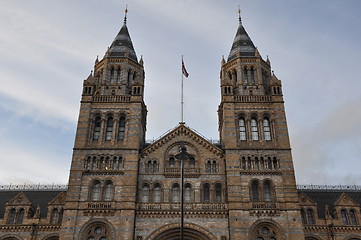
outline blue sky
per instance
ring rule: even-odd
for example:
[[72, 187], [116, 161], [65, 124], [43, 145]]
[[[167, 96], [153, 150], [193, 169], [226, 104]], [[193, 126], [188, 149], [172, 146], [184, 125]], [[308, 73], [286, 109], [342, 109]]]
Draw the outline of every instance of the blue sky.
[[67, 183], [83, 79], [87, 77], [92, 69], [97, 55], [102, 57], [122, 25], [124, 6], [128, 4], [128, 26], [138, 58], [143, 54], [146, 74], [145, 98], [148, 109], [147, 139], [156, 138], [177, 125], [180, 119], [180, 61], [182, 53], [190, 76], [185, 83], [185, 118], [187, 125], [209, 138], [218, 140], [217, 109], [220, 100], [219, 75], [222, 54], [227, 58], [238, 24], [237, 6], [241, 5], [243, 24], [264, 58], [268, 55], [276, 75], [283, 83], [283, 90], [297, 180], [298, 184], [361, 184], [360, 162], [361, 150], [361, 81], [360, 77], [361, 29], [361, 2], [357, 0], [321, 0], [315, 1], [279, 0], [275, 1], [257, 0], [228, 1], [204, 0], [195, 1], [187, 0], [135, 0], [123, 1], [67, 0], [57, 1], [53, 0], [11, 1], [0, 0], [0, 69], [1, 77], [0, 100], [0, 150], [2, 165], [0, 169], [0, 184]]

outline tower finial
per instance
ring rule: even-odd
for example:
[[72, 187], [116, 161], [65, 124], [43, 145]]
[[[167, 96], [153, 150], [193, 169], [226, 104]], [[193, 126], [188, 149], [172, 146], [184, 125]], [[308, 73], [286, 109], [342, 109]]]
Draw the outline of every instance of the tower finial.
[[242, 24], [241, 15], [240, 5], [238, 5], [238, 11], [239, 19], [239, 23]]
[[125, 9], [124, 13], [125, 11], [124, 24], [126, 24], [127, 18], [128, 9], [127, 8], [127, 4]]

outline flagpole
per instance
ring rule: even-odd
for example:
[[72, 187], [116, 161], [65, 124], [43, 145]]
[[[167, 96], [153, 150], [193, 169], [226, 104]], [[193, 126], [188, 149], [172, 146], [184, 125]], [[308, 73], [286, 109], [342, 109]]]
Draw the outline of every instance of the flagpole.
[[[184, 112], [183, 114], [184, 108], [183, 93], [183, 69], [182, 67], [181, 78], [181, 123], [184, 123]], [[182, 56], [182, 65], [183, 63], [183, 54]]]

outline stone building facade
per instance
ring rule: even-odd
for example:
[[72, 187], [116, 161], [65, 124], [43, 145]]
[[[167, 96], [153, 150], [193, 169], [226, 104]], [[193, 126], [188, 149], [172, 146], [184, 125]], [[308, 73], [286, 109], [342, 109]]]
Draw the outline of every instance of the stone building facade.
[[[93, 73], [84, 81], [78, 124], [68, 185], [67, 189], [49, 190], [0, 190], [0, 239], [49, 240], [113, 240], [117, 239], [156, 240], [179, 240], [180, 226], [181, 191], [184, 197], [184, 240], [237, 240], [241, 239], [258, 240], [361, 240], [360, 211], [361, 189], [297, 189], [284, 106], [281, 81], [273, 74], [269, 59], [263, 59], [247, 33], [240, 19], [236, 35], [227, 60], [223, 59], [220, 74], [221, 100], [218, 110], [220, 143], [211, 142], [190, 128], [183, 122], [152, 143], [145, 142], [147, 109], [144, 100], [144, 83], [145, 75], [142, 57], [138, 61], [128, 30], [125, 18], [124, 23], [104, 57], [96, 60]], [[184, 160], [184, 180], [183, 191], [180, 183], [181, 171], [181, 161], [178, 156], [182, 147], [189, 157]]]

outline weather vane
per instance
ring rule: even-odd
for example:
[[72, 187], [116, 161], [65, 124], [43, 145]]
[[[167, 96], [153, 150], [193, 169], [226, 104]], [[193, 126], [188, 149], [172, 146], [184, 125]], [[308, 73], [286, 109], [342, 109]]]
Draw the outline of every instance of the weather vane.
[[124, 11], [125, 12], [124, 23], [125, 24], [126, 24], [127, 18], [128, 9], [127, 8], [127, 4], [126, 7]]

